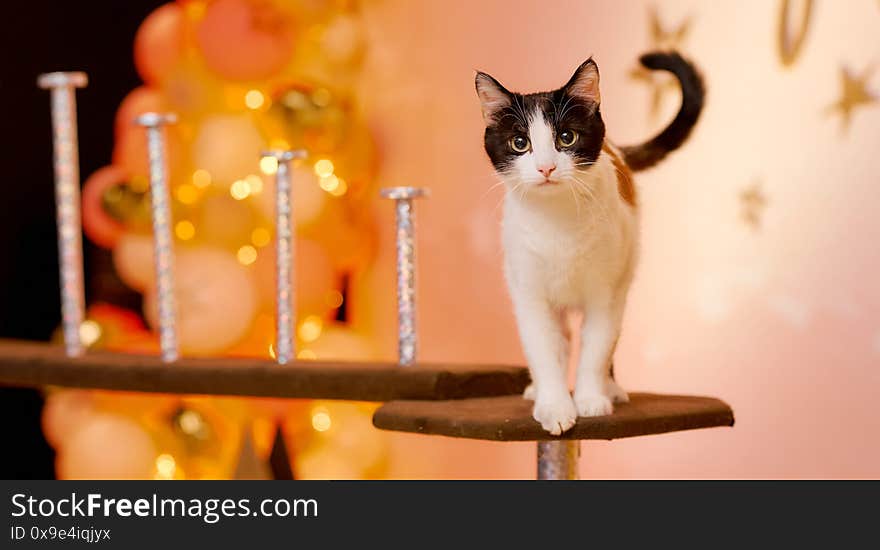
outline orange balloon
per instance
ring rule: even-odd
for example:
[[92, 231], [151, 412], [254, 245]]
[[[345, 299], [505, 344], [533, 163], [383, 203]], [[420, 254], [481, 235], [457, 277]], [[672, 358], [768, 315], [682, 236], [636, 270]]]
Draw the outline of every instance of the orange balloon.
[[173, 3], [169, 3], [162, 6], [151, 13], [143, 22], [135, 35], [134, 48], [134, 56], [135, 66], [139, 74], [145, 81], [155, 83], [163, 81], [181, 58], [184, 47], [185, 31], [184, 27], [185, 21], [183, 10], [180, 6]]
[[72, 433], [65, 443], [58, 456], [56, 464], [58, 474], [60, 479], [152, 479], [155, 466], [156, 450], [150, 436], [136, 423], [128, 418], [111, 414], [102, 413], [87, 417]]
[[110, 327], [124, 333], [144, 330], [145, 326], [140, 317], [133, 311], [111, 304], [103, 302], [98, 302], [88, 307], [88, 317], [96, 321], [104, 327]]
[[112, 165], [101, 168], [89, 177], [84, 185], [82, 193], [82, 219], [83, 229], [88, 238], [99, 246], [106, 248], [112, 248], [120, 237], [125, 231], [125, 226], [121, 223], [107, 214], [103, 207], [103, 197], [106, 190], [118, 184], [126, 182], [128, 177], [126, 170], [118, 166]]
[[270, 77], [282, 69], [291, 57], [293, 44], [292, 21], [289, 14], [282, 11], [268, 2], [256, 2], [244, 0], [216, 0], [209, 5], [204, 18], [197, 29], [197, 41], [208, 67], [225, 78], [234, 81], [263, 80]]
[[167, 109], [166, 105], [161, 93], [156, 89], [146, 86], [141, 86], [131, 91], [124, 99], [117, 110], [115, 121], [115, 133], [118, 136], [124, 133], [134, 125], [134, 119], [138, 116], [146, 112], [161, 112]]
[[42, 415], [42, 425], [44, 436], [53, 448], [60, 449], [76, 428], [88, 421], [88, 417], [95, 414], [95, 402], [91, 393], [83, 390], [62, 390], [51, 393], [47, 398]]

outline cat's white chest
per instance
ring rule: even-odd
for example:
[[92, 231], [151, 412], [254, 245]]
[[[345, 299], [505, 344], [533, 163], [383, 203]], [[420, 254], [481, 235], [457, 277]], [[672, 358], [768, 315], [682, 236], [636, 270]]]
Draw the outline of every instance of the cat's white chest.
[[534, 212], [511, 205], [505, 212], [503, 231], [507, 276], [513, 291], [520, 291], [542, 299], [557, 307], [581, 308], [594, 298], [606, 294], [616, 286], [631, 260], [633, 224], [627, 219], [615, 218], [598, 223], [584, 212], [561, 211], [552, 216], [536, 216]]

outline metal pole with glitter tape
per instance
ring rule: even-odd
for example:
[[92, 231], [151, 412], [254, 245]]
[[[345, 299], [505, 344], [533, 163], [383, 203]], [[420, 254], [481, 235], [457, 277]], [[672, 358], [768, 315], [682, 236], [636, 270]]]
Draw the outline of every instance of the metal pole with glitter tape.
[[275, 354], [278, 364], [287, 364], [295, 355], [295, 323], [296, 325], [294, 266], [295, 258], [294, 241], [295, 225], [293, 221], [291, 162], [296, 159], [303, 159], [307, 157], [306, 150], [270, 150], [262, 153], [263, 158], [273, 158], [278, 162], [275, 173], [276, 227], [276, 331]]
[[55, 72], [39, 75], [37, 83], [40, 88], [51, 90], [51, 110], [53, 137], [56, 207], [63, 334], [67, 356], [79, 356], [84, 350], [80, 336], [80, 328], [84, 319], [85, 299], [84, 295], [79, 168], [75, 89], [87, 86], [88, 82], [87, 75], [82, 72]]
[[177, 116], [172, 113], [149, 113], [141, 114], [134, 122], [146, 129], [150, 177], [151, 208], [154, 239], [154, 248], [160, 344], [162, 361], [169, 363], [175, 361], [179, 356], [174, 278], [174, 259], [171, 229], [171, 213], [169, 205], [169, 196], [166, 154], [166, 142], [163, 127], [177, 122]]
[[415, 221], [413, 207], [413, 199], [425, 197], [429, 194], [426, 189], [413, 187], [393, 187], [380, 190], [381, 196], [396, 201], [396, 242], [398, 317], [398, 337], [399, 365], [408, 366], [415, 364], [417, 349], [415, 286]]
[[550, 441], [540, 441], [537, 445], [537, 480], [574, 480], [579, 479], [578, 466], [578, 461], [580, 453], [580, 442], [576, 440], [554, 440]]

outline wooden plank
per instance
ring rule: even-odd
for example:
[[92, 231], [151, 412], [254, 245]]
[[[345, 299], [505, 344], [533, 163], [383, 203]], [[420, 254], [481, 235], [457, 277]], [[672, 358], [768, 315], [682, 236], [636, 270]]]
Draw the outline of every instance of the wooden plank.
[[708, 397], [630, 393], [630, 403], [616, 405], [612, 415], [579, 419], [574, 427], [560, 437], [550, 436], [532, 417], [532, 402], [516, 396], [477, 398], [454, 401], [395, 401], [382, 405], [375, 413], [373, 420], [375, 426], [381, 429], [464, 438], [500, 441], [529, 441], [563, 439], [613, 439], [720, 426], [732, 426], [734, 422], [733, 412], [727, 404], [720, 400]]
[[34, 342], [0, 340], [0, 385], [39, 387], [48, 385], [122, 391], [290, 398], [307, 398], [374, 401], [401, 399], [434, 400], [521, 393], [528, 383], [529, 377], [526, 368], [513, 366], [420, 364], [403, 368], [394, 363], [371, 362], [367, 363], [316, 361], [298, 361], [282, 366], [268, 360], [233, 358], [183, 358], [173, 364], [163, 364], [158, 356], [97, 352], [71, 359], [64, 355], [62, 347]]

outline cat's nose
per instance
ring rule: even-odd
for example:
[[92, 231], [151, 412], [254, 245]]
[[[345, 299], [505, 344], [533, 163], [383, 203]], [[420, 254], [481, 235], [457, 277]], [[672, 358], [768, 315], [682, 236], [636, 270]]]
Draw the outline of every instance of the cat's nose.
[[536, 169], [546, 178], [549, 178], [552, 173], [556, 168], [556, 166], [554, 165], [546, 165], [544, 166], [540, 166]]

